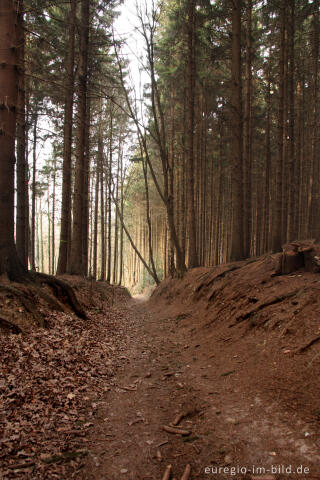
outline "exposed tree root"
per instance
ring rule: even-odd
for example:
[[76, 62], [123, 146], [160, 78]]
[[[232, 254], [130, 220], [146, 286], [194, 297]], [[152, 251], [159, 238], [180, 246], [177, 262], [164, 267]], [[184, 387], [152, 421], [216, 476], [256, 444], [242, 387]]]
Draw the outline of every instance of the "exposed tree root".
[[[210, 302], [214, 299], [216, 295], [222, 291], [226, 286], [226, 283], [219, 287], [214, 287], [211, 291], [208, 297], [207, 296], [207, 301]], [[209, 305], [208, 306], [209, 308]]]
[[0, 317], [0, 327], [2, 327], [8, 330], [12, 333], [17, 334], [23, 333], [22, 329], [17, 325], [7, 319], [5, 319], [2, 317]]
[[[74, 313], [81, 318], [86, 319], [86, 313], [78, 301], [72, 287], [63, 280], [41, 273], [28, 272], [27, 276], [22, 278], [20, 283], [15, 285], [7, 284], [0, 284], [0, 291], [17, 300], [31, 316], [39, 327], [45, 328], [47, 325], [44, 315], [38, 310], [36, 303], [32, 300], [38, 297], [45, 301], [48, 306], [53, 309], [60, 312], [68, 311], [63, 303], [67, 303]], [[21, 333], [21, 328], [12, 323], [8, 320], [1, 318], [0, 325], [13, 333]], [[43, 283], [49, 285], [52, 289], [55, 296], [51, 295], [42, 288]]]
[[209, 281], [206, 280], [208, 276], [212, 275], [212, 272], [208, 272], [204, 274], [201, 278], [205, 277], [205, 281], [200, 282], [196, 287], [194, 291], [194, 293], [196, 293], [200, 291], [203, 287], [208, 287], [213, 283], [223, 278], [232, 272], [242, 268], [252, 263], [254, 263], [265, 258], [265, 255], [264, 257], [256, 258], [251, 258], [244, 261], [239, 264], [234, 264], [230, 265], [230, 267], [219, 274], [215, 276], [210, 278]]
[[249, 318], [253, 315], [257, 313], [259, 311], [267, 307], [281, 302], [288, 298], [290, 298], [296, 295], [297, 295], [297, 293], [301, 291], [301, 289], [297, 289], [297, 290], [282, 295], [269, 300], [257, 306], [246, 313], [238, 316], [235, 321], [235, 322], [229, 325], [229, 329], [237, 325], [243, 321]]
[[26, 294], [19, 289], [15, 287], [7, 285], [0, 285], [0, 291], [2, 291], [8, 293], [14, 297], [18, 299], [23, 306], [32, 316], [40, 327], [46, 327], [46, 322], [44, 316], [37, 310], [33, 304], [29, 299]]
[[83, 319], [87, 318], [86, 314], [84, 310], [78, 301], [74, 292], [73, 288], [66, 282], [58, 278], [42, 273], [37, 273], [35, 276], [35, 280], [48, 285], [53, 289], [57, 298], [62, 299], [66, 299], [68, 303], [77, 316]]
[[55, 310], [57, 311], [64, 312], [66, 311], [63, 304], [57, 300], [57, 299], [45, 291], [37, 286], [37, 287], [30, 285], [28, 285], [28, 289], [30, 289], [33, 293], [41, 298], [50, 306]]
[[215, 281], [224, 277], [229, 273], [242, 267], [238, 266], [239, 265], [231, 265], [229, 269], [226, 270], [215, 276], [213, 277], [215, 278], [210, 278], [209, 281], [204, 281], [197, 285], [197, 286], [194, 291], [196, 293], [200, 291], [203, 287], [207, 287], [211, 285]]
[[320, 341], [320, 335], [318, 335], [315, 337], [305, 345], [302, 347], [298, 349], [298, 353], [302, 353], [306, 351], [309, 348], [316, 343]]

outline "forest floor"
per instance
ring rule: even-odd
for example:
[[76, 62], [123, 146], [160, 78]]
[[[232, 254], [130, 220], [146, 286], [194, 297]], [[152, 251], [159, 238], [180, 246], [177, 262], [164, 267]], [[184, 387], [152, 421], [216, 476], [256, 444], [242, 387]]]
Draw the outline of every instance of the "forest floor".
[[[25, 445], [16, 445], [7, 437], [7, 462], [0, 478], [30, 478], [96, 480], [161, 480], [168, 466], [172, 466], [171, 478], [207, 479], [293, 480], [320, 479], [320, 341], [320, 275], [302, 269], [288, 275], [274, 276], [276, 260], [275, 256], [266, 256], [254, 261], [191, 270], [183, 280], [168, 279], [157, 288], [149, 300], [142, 296], [129, 299], [119, 291], [112, 304], [92, 316], [89, 334], [81, 330], [85, 342], [92, 342], [86, 352], [85, 362], [78, 359], [69, 366], [73, 371], [72, 378], [66, 381], [65, 374], [60, 379], [64, 386], [65, 403], [58, 397], [58, 415], [52, 414], [52, 397], [47, 404], [50, 414], [46, 413], [42, 446], [37, 445], [30, 432], [24, 435]], [[179, 420], [177, 433], [168, 432], [179, 415]], [[188, 463], [192, 467], [190, 476], [181, 477]], [[91, 375], [84, 369], [86, 361]]]
[[[214, 269], [195, 269], [182, 280], [166, 280], [155, 292], [149, 302], [139, 296], [130, 302], [126, 318], [129, 341], [122, 365], [117, 371], [112, 390], [107, 393], [104, 406], [98, 411], [88, 444], [90, 452], [87, 465], [78, 478], [85, 479], [126, 480], [161, 479], [168, 465], [172, 465], [172, 478], [181, 478], [187, 464], [191, 465], [190, 479], [296, 479], [320, 479], [320, 436], [319, 343], [315, 342], [303, 350], [310, 340], [318, 339], [320, 304], [320, 275], [301, 270], [291, 275], [274, 277], [274, 257], [264, 257], [256, 262], [222, 266]], [[191, 433], [185, 435], [169, 433], [164, 429], [181, 413], [184, 417], [178, 425]], [[271, 301], [276, 297], [278, 302], [259, 309], [249, 318], [232, 327], [235, 318]], [[218, 293], [212, 302], [213, 289]]]

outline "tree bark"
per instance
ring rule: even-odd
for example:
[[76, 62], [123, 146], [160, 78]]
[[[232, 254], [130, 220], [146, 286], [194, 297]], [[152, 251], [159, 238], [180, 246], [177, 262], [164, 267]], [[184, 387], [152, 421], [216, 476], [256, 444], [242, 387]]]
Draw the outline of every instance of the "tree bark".
[[[252, 0], [247, 0], [246, 12], [247, 16], [246, 21], [246, 56], [245, 75], [246, 79], [245, 104], [244, 141], [244, 156], [245, 154], [244, 165], [245, 169], [244, 174], [244, 195], [245, 199], [244, 206], [244, 255], [246, 258], [250, 256], [252, 221], [252, 195], [251, 190], [252, 184], [251, 180], [252, 170]], [[261, 235], [260, 229], [256, 234], [257, 236]]]
[[97, 260], [98, 232], [98, 218], [99, 196], [100, 174], [99, 157], [98, 155], [97, 160], [96, 166], [95, 187], [95, 196], [94, 215], [93, 238], [93, 278], [97, 280]]
[[37, 152], [37, 126], [38, 118], [37, 105], [35, 105], [33, 132], [33, 153], [32, 176], [32, 195], [31, 218], [31, 247], [30, 258], [31, 270], [36, 270], [35, 261], [35, 226], [36, 204], [36, 174]]
[[105, 243], [106, 239], [105, 230], [105, 213], [106, 213], [104, 208], [105, 204], [104, 197], [104, 186], [103, 163], [103, 143], [102, 130], [100, 127], [98, 142], [98, 168], [100, 176], [100, 231], [101, 239], [100, 243], [101, 247], [101, 262], [100, 275], [99, 279], [102, 281], [106, 281], [106, 257], [105, 259], [106, 252], [106, 248]]
[[29, 217], [28, 212], [29, 206], [27, 202], [28, 198], [28, 171], [26, 149], [26, 116], [25, 93], [25, 42], [24, 19], [24, 11], [23, 0], [20, 0], [19, 5], [18, 18], [17, 25], [18, 61], [20, 75], [19, 76], [18, 95], [17, 118], [17, 130], [16, 134], [17, 138], [17, 196], [16, 223], [16, 245], [19, 258], [24, 267], [28, 269], [28, 219]]
[[282, 183], [283, 151], [283, 135], [284, 127], [283, 123], [284, 119], [284, 95], [285, 71], [284, 67], [285, 57], [285, 32], [286, 0], [282, 0], [280, 10], [280, 52], [279, 69], [280, 73], [279, 80], [279, 92], [278, 129], [278, 156], [276, 164], [275, 180], [276, 184], [276, 189], [274, 205], [272, 217], [272, 248], [273, 252], [281, 251], [282, 241], [282, 216], [283, 212]]
[[232, 3], [232, 60], [231, 75], [232, 79], [231, 114], [232, 140], [232, 213], [231, 260], [240, 260], [244, 258], [243, 237], [243, 166], [242, 143], [242, 131], [243, 127], [242, 116], [242, 91], [241, 68], [241, 16], [242, 0], [235, 0], [230, 3]]
[[196, 240], [196, 228], [195, 205], [194, 178], [194, 137], [195, 113], [194, 109], [195, 81], [195, 0], [189, 0], [188, 17], [188, 100], [188, 126], [187, 130], [188, 142], [187, 172], [188, 210], [188, 231], [189, 235], [188, 250], [188, 268], [193, 268], [198, 266], [198, 256]]
[[314, 0], [313, 27], [313, 40], [312, 44], [313, 62], [313, 90], [312, 135], [312, 147], [311, 151], [312, 159], [312, 177], [311, 198], [310, 213], [309, 230], [311, 234], [318, 242], [320, 239], [320, 222], [319, 218], [320, 210], [320, 181], [319, 176], [320, 172], [319, 163], [319, 142], [318, 138], [319, 118], [319, 81], [318, 77], [319, 73], [319, 0]]
[[59, 254], [57, 269], [57, 274], [61, 275], [67, 272], [68, 256], [71, 224], [70, 223], [71, 198], [72, 180], [71, 174], [72, 168], [72, 124], [73, 114], [74, 92], [74, 73], [75, 39], [75, 30], [76, 10], [77, 0], [71, 0], [70, 14], [69, 19], [68, 48], [66, 60], [66, 80], [67, 84], [65, 92], [64, 128], [63, 174], [62, 187], [61, 222]]
[[88, 65], [89, 22], [90, 0], [81, 0], [80, 47], [79, 81], [77, 94], [78, 98], [78, 110], [77, 114], [78, 118], [76, 151], [75, 182], [74, 189], [73, 214], [71, 254], [69, 269], [69, 274], [86, 275], [86, 267], [83, 262], [83, 238], [84, 234], [83, 215], [84, 195], [86, 168], [86, 131], [87, 127], [86, 123], [87, 115], [87, 87]]

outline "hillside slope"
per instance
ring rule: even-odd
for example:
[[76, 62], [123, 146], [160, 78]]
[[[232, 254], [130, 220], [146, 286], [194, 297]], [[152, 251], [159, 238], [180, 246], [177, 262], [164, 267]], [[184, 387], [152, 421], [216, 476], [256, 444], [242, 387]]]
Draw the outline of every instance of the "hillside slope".
[[[285, 254], [269, 255], [257, 259], [209, 268], [198, 268], [191, 271], [182, 280], [168, 279], [154, 292], [151, 301], [154, 309], [175, 320], [185, 337], [185, 349], [193, 351], [195, 362], [199, 362], [200, 368], [214, 372], [213, 378], [231, 378], [234, 385], [241, 385], [247, 389], [261, 393], [267, 402], [275, 399], [296, 416], [308, 422], [319, 434], [320, 418], [320, 386], [318, 381], [320, 370], [320, 273], [306, 270], [318, 270], [305, 262], [291, 260], [297, 256], [290, 248]], [[295, 270], [288, 274], [281, 274], [284, 263], [289, 271]], [[207, 366], [208, 362], [212, 365], [211, 370]]]

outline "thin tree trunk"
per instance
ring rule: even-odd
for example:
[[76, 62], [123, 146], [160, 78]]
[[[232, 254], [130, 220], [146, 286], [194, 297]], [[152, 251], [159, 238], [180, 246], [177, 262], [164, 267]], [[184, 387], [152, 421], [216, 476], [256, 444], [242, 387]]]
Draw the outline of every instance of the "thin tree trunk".
[[55, 270], [55, 212], [56, 204], [55, 206], [56, 198], [56, 158], [54, 155], [53, 176], [53, 183], [52, 204], [52, 247], [51, 252], [52, 250], [52, 264], [51, 271], [54, 276]]
[[[112, 184], [112, 173], [113, 151], [113, 113], [111, 109], [110, 123], [109, 144], [109, 162], [107, 163], [108, 181], [108, 218], [107, 216], [108, 221], [108, 239], [107, 256], [108, 254], [107, 263], [107, 282], [110, 283], [111, 281], [111, 222], [111, 214], [112, 210], [111, 202], [112, 190], [111, 192]], [[106, 214], [107, 215], [107, 211]]]
[[[120, 221], [120, 245], [119, 266], [119, 280], [118, 284], [120, 285], [122, 284], [123, 276], [123, 259], [124, 241], [123, 234], [124, 230], [122, 225]], [[120, 188], [120, 197], [121, 195], [120, 204], [120, 213], [123, 219], [124, 215], [124, 191], [123, 187], [124, 183], [123, 160], [123, 156], [121, 156], [120, 171], [120, 177], [121, 181]]]
[[37, 126], [38, 118], [37, 105], [35, 105], [34, 121], [33, 130], [33, 159], [32, 182], [32, 199], [31, 222], [31, 255], [30, 260], [31, 266], [31, 270], [36, 270], [35, 261], [35, 218], [36, 210], [35, 212], [36, 202], [36, 178], [37, 156]]
[[188, 149], [187, 170], [188, 174], [187, 179], [188, 203], [188, 234], [189, 238], [188, 247], [188, 267], [193, 268], [198, 266], [198, 255], [196, 241], [196, 229], [194, 179], [194, 126], [195, 122], [194, 118], [195, 114], [194, 110], [195, 80], [195, 0], [189, 0], [188, 17], [188, 127], [187, 131], [188, 139]]
[[97, 257], [98, 235], [98, 217], [99, 197], [100, 175], [99, 158], [98, 156], [97, 161], [96, 169], [95, 188], [95, 201], [94, 216], [93, 239], [93, 278], [96, 279], [97, 277]]
[[90, 135], [91, 113], [91, 100], [90, 96], [87, 97], [86, 116], [86, 125], [85, 148], [84, 166], [83, 187], [83, 194], [82, 217], [82, 227], [83, 231], [82, 240], [82, 257], [83, 273], [86, 277], [88, 274], [88, 249], [89, 227], [89, 213], [90, 193], [89, 189], [90, 181]]
[[102, 129], [100, 129], [98, 141], [98, 168], [100, 172], [100, 225], [101, 243], [100, 241], [101, 247], [101, 259], [100, 280], [105, 282], [106, 276], [106, 260], [105, 255], [106, 251], [105, 242], [106, 238], [105, 231], [105, 213], [104, 204], [105, 206], [104, 197], [104, 186], [103, 163], [103, 144]]
[[[116, 208], [115, 216], [114, 239], [114, 247], [113, 270], [113, 284], [117, 284], [117, 276], [118, 254], [118, 212]], [[121, 156], [122, 155], [121, 150], [121, 130], [119, 135], [118, 158], [117, 164], [116, 185], [116, 191], [115, 195], [116, 201], [118, 204], [119, 196], [119, 176]]]

